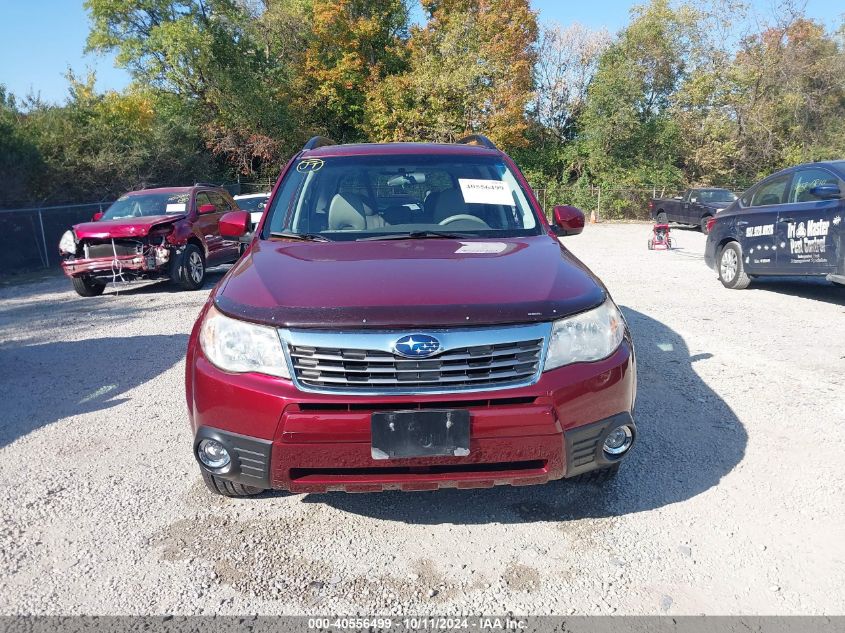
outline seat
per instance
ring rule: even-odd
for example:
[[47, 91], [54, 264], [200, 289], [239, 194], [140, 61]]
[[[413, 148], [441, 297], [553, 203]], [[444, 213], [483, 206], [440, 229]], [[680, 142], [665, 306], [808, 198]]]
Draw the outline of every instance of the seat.
[[781, 196], [774, 194], [767, 194], [761, 197], [759, 202], [756, 206], [765, 206], [776, 205], [781, 203]]
[[412, 213], [409, 207], [402, 205], [392, 205], [383, 210], [383, 216], [386, 222], [391, 225], [406, 224], [412, 223]]
[[366, 204], [361, 196], [350, 193], [338, 193], [333, 197], [329, 208], [328, 219], [328, 230], [362, 230], [380, 228], [388, 225], [382, 216], [375, 213], [373, 209]]
[[432, 219], [434, 223], [438, 223], [447, 218], [453, 216], [463, 214], [477, 215], [469, 210], [460, 191], [453, 188], [444, 190], [438, 193], [432, 202], [433, 210]]

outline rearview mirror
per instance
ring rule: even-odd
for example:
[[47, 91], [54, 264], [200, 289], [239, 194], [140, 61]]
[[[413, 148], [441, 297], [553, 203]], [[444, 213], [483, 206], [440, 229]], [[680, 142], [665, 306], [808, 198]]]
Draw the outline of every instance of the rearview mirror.
[[842, 195], [839, 186], [834, 184], [828, 184], [824, 185], [820, 185], [813, 187], [808, 192], [814, 197], [821, 200], [838, 199], [842, 197]]
[[585, 218], [584, 214], [580, 209], [566, 205], [555, 206], [553, 210], [554, 224], [553, 228], [556, 235], [561, 236], [577, 235], [581, 233], [585, 225]]
[[250, 213], [238, 210], [229, 212], [223, 215], [219, 222], [219, 230], [221, 235], [225, 237], [240, 238], [248, 233], [250, 225]]
[[218, 210], [214, 204], [207, 203], [209, 204], [204, 204], [199, 207], [198, 211], [200, 214], [204, 214], [216, 212]]

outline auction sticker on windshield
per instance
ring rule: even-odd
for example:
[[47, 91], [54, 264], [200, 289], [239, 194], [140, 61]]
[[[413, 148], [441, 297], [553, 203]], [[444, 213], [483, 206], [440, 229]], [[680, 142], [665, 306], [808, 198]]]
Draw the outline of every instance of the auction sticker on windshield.
[[468, 204], [491, 204], [515, 206], [510, 186], [505, 182], [497, 180], [469, 179], [459, 179], [459, 183], [464, 200]]

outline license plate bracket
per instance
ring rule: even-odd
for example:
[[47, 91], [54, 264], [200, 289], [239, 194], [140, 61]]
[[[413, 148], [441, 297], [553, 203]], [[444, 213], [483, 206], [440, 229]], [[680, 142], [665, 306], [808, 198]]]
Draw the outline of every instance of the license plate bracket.
[[455, 409], [451, 410], [420, 410], [376, 412], [371, 415], [371, 454], [373, 459], [379, 460], [439, 456], [465, 456], [469, 454], [470, 444], [470, 415], [468, 410]]

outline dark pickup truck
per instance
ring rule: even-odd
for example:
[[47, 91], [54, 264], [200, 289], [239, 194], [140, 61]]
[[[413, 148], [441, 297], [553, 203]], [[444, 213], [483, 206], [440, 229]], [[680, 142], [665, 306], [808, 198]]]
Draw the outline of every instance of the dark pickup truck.
[[719, 188], [692, 188], [685, 191], [682, 195], [671, 198], [656, 198], [649, 201], [649, 210], [653, 219], [658, 223], [675, 222], [699, 226], [704, 234], [707, 234], [707, 221], [719, 211], [727, 207], [736, 200], [736, 196], [728, 190]]

